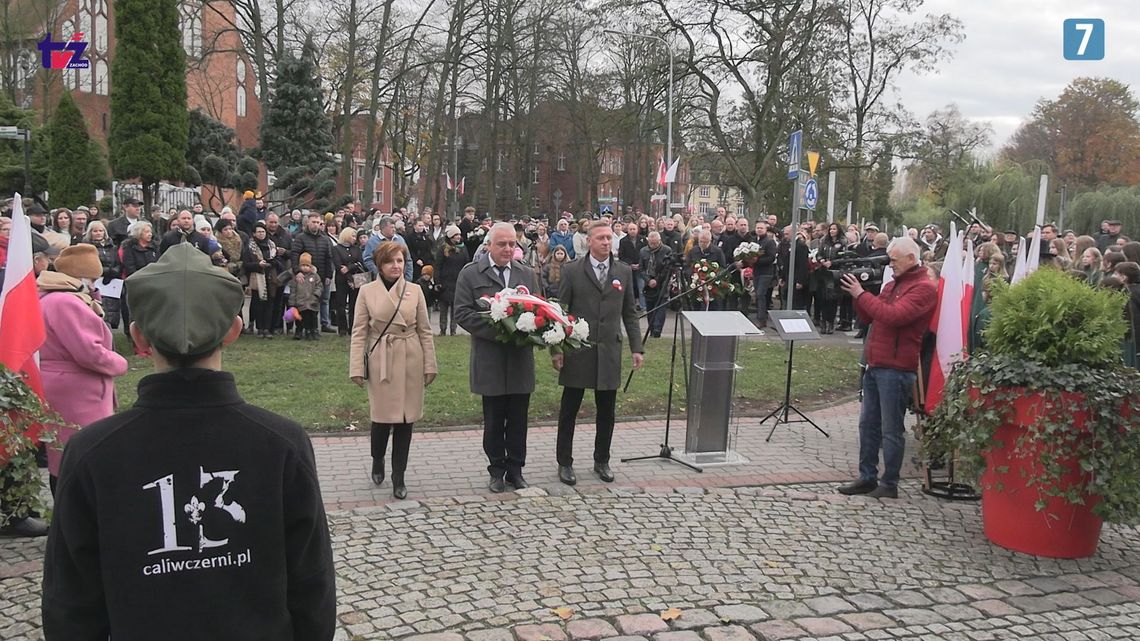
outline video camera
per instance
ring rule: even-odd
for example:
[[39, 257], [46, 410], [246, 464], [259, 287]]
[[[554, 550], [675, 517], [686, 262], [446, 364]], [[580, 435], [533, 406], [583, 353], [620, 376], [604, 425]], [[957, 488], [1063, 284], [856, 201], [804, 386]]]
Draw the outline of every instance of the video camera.
[[855, 252], [846, 251], [840, 253], [838, 258], [831, 261], [830, 273], [837, 281], [845, 275], [852, 274], [863, 286], [881, 284], [883, 280], [884, 270], [890, 259], [886, 256], [859, 257]]

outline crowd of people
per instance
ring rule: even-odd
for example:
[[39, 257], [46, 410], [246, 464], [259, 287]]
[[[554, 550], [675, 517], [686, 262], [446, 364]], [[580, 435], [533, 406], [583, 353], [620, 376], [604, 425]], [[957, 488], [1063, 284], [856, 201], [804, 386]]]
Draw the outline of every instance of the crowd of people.
[[[725, 277], [738, 285], [724, 300], [705, 300], [704, 309], [744, 311], [763, 330], [772, 305], [785, 306], [791, 287], [791, 307], [809, 311], [821, 333], [852, 332], [864, 337], [868, 324], [842, 280], [846, 265], [865, 266], [860, 287], [878, 295], [891, 239], [871, 222], [862, 228], [807, 221], [793, 229], [769, 215], [754, 221], [718, 208], [715, 213], [654, 217], [638, 212], [575, 217], [566, 211], [553, 222], [524, 216], [497, 222], [468, 206], [455, 221], [431, 211], [364, 212], [355, 204], [326, 213], [294, 210], [283, 216], [269, 210], [259, 195], [247, 191], [236, 215], [228, 206], [215, 215], [199, 206], [181, 210], [155, 209], [144, 219], [140, 200], [126, 198], [121, 215], [105, 221], [96, 208], [46, 210], [33, 204], [26, 209], [33, 232], [33, 258], [51, 343], [42, 352], [44, 372], [57, 373], [48, 399], [69, 425], [90, 423], [89, 411], [110, 414], [109, 395], [84, 403], [71, 391], [108, 385], [127, 365], [113, 350], [110, 330], [121, 326], [140, 354], [147, 350], [131, 336], [129, 288], [113, 285], [154, 264], [174, 247], [188, 244], [242, 285], [244, 333], [268, 339], [288, 333], [298, 340], [319, 340], [323, 332], [349, 336], [354, 381], [369, 387], [373, 421], [374, 481], [383, 483], [388, 439], [393, 439], [393, 481], [396, 495], [407, 495], [403, 480], [412, 423], [421, 416], [423, 389], [436, 374], [430, 314], [437, 311], [439, 335], [481, 329], [470, 283], [465, 287], [462, 275], [467, 265], [491, 265], [495, 256], [491, 230], [510, 235], [502, 260], [525, 268], [534, 279], [525, 286], [552, 299], [572, 300], [580, 266], [599, 253], [590, 236], [605, 227], [605, 251], [611, 263], [628, 271], [633, 314], [649, 312], [645, 332], [660, 337], [667, 309], [695, 303], [683, 296], [692, 267], [702, 260], [731, 269]], [[1067, 272], [1091, 286], [1127, 290], [1132, 298], [1124, 311], [1131, 326], [1122, 359], [1136, 367], [1140, 316], [1140, 244], [1123, 235], [1119, 221], [1105, 220], [1098, 235], [1083, 235], [1048, 224], [1041, 229], [1040, 264]], [[985, 292], [988, 279], [1011, 279], [1023, 238], [1014, 230], [999, 233], [976, 221], [965, 232], [976, 254], [975, 291]], [[904, 232], [914, 244], [919, 272], [936, 282], [949, 245], [937, 224]], [[485, 407], [504, 433], [513, 433], [505, 408]], [[759, 250], [747, 262], [734, 261], [737, 246], [753, 242]], [[0, 217], [0, 259], [6, 251], [10, 221]], [[366, 351], [380, 367], [372, 380], [360, 362]], [[407, 300], [393, 293], [396, 282], [412, 284]], [[507, 477], [506, 455], [487, 454]], [[571, 426], [578, 402], [570, 395], [567, 406], [576, 408], [561, 421]], [[388, 364], [409, 381], [397, 386]], [[91, 386], [67, 383], [75, 377], [89, 377]], [[794, 270], [789, 268], [792, 241], [796, 243]], [[58, 457], [49, 466], [53, 480], [58, 473]], [[503, 435], [503, 447], [519, 448]], [[64, 429], [59, 440], [66, 442], [72, 432]], [[67, 341], [80, 337], [82, 349]], [[404, 408], [398, 416], [387, 409]]]
[[[534, 345], [503, 342], [480, 301], [506, 287], [523, 287], [558, 299], [590, 326], [588, 347], [549, 357], [562, 390], [557, 443], [558, 479], [569, 486], [577, 483], [572, 454], [576, 419], [586, 390], [593, 390], [598, 412], [592, 472], [605, 483], [615, 480], [609, 461], [624, 349], [637, 369], [644, 361], [639, 313], [650, 309], [649, 334], [660, 336], [665, 305], [688, 287], [688, 273], [702, 260], [715, 263], [740, 286], [724, 300], [704, 300], [705, 308], [740, 310], [765, 327], [769, 305], [791, 296], [792, 307], [809, 310], [824, 333], [871, 327], [866, 344], [858, 478], [838, 491], [894, 499], [903, 455], [902, 425], [925, 334], [936, 305], [936, 279], [949, 246], [935, 224], [891, 238], [871, 224], [863, 228], [811, 222], [782, 228], [773, 215], [754, 221], [719, 210], [711, 216], [560, 216], [554, 224], [525, 217], [495, 222], [469, 208], [454, 222], [431, 212], [361, 212], [355, 205], [332, 212], [271, 212], [250, 192], [236, 215], [226, 207], [215, 216], [195, 208], [141, 215], [141, 202], [127, 198], [122, 215], [106, 221], [87, 211], [28, 209], [35, 272], [48, 336], [40, 351], [47, 403], [62, 418], [58, 439], [68, 447], [47, 462], [56, 505], [45, 560], [42, 608], [47, 638], [141, 638], [169, 624], [156, 614], [205, 631], [248, 629], [326, 638], [335, 620], [335, 574], [312, 446], [299, 424], [243, 402], [232, 375], [221, 370], [222, 350], [244, 333], [318, 340], [323, 332], [350, 335], [348, 378], [367, 389], [372, 432], [372, 482], [385, 483], [390, 442], [392, 496], [407, 498], [405, 478], [414, 425], [423, 415], [425, 397], [439, 370], [429, 312], [438, 309], [440, 335], [461, 327], [470, 335], [469, 390], [482, 399], [489, 490], [524, 489], [529, 403], [536, 386]], [[1132, 365], [1140, 311], [1140, 244], [1122, 235], [1118, 221], [1105, 221], [1099, 236], [1079, 236], [1047, 224], [1042, 231], [1040, 265], [1065, 271], [1092, 286], [1128, 290]], [[256, 615], [196, 618], [172, 576], [204, 570], [261, 597]], [[976, 253], [976, 281], [1011, 278], [1022, 238], [1014, 231], [998, 235], [978, 222], [966, 231]], [[156, 372], [142, 380], [135, 408], [115, 415], [113, 385], [128, 365], [111, 345], [113, 327], [121, 324], [138, 352], [152, 356]], [[38, 536], [48, 525], [20, 505], [6, 505], [4, 535]], [[0, 217], [0, 265], [4, 264], [12, 223]], [[744, 242], [758, 245], [754, 256], [738, 263], [736, 249]], [[891, 280], [874, 276], [875, 265], [892, 268]], [[863, 277], [844, 271], [851, 264], [864, 266]]]

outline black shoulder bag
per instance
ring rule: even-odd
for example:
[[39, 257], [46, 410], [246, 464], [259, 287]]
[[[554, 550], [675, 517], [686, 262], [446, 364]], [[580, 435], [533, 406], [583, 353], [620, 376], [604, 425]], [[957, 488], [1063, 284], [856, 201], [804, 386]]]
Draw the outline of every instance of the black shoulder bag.
[[370, 355], [375, 349], [383, 338], [393, 322], [395, 317], [399, 313], [399, 309], [406, 287], [407, 280], [401, 277], [401, 288], [398, 300], [395, 305], [395, 310], [393, 314], [389, 319], [378, 337], [371, 347], [364, 353], [364, 367], [363, 380], [369, 380], [369, 359]]

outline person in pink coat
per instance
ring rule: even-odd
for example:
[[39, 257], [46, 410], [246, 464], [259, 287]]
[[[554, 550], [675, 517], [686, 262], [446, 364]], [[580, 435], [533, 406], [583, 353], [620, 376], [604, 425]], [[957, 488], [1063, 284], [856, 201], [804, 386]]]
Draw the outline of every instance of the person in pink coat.
[[55, 271], [43, 271], [37, 279], [47, 337], [40, 350], [40, 366], [47, 405], [60, 416], [64, 424], [57, 427], [57, 443], [48, 447], [48, 465], [53, 492], [60, 467], [63, 447], [78, 428], [114, 414], [115, 404], [114, 378], [127, 372], [127, 360], [113, 350], [112, 334], [104, 321], [101, 306], [89, 295], [88, 282], [102, 276], [103, 270], [94, 246], [80, 244], [64, 249], [55, 261]]

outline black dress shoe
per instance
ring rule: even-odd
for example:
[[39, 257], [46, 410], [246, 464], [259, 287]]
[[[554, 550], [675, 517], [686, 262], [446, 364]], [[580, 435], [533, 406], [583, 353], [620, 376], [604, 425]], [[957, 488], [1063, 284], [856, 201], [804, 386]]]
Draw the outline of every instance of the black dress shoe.
[[385, 469], [383, 461], [380, 461], [373, 464], [371, 478], [374, 484], [378, 486], [382, 484], [385, 477]]
[[31, 517], [27, 517], [22, 519], [14, 520], [7, 525], [0, 529], [0, 538], [29, 538], [46, 536], [48, 533], [48, 524], [39, 518]]
[[324, 333], [336, 333], [337, 329], [334, 327], [330, 325], [326, 325], [321, 327], [321, 332]]
[[558, 476], [560, 481], [565, 484], [571, 486], [575, 485], [577, 481], [576, 476], [571, 466], [558, 466]]
[[603, 482], [609, 483], [614, 481], [614, 476], [608, 464], [606, 463], [596, 463], [594, 467], [594, 471]]
[[493, 493], [502, 493], [506, 491], [505, 481], [503, 477], [492, 475], [489, 482], [488, 488]]
[[393, 489], [393, 497], [399, 500], [404, 500], [407, 496], [407, 490], [404, 481], [404, 474], [399, 472], [394, 472], [392, 477]]
[[880, 485], [875, 489], [867, 494], [868, 497], [879, 499], [883, 498], [898, 499], [898, 492], [897, 487], [893, 487], [884, 485]]
[[841, 486], [837, 489], [840, 494], [847, 495], [854, 495], [867, 494], [875, 491], [878, 486], [877, 481], [873, 479], [867, 480], [860, 479], [851, 483]]
[[517, 490], [527, 489], [529, 485], [523, 476], [521, 472], [512, 475], [508, 475], [506, 482], [513, 486]]

